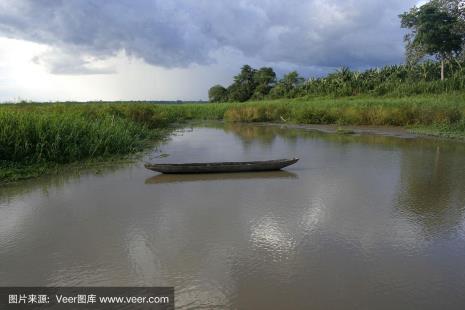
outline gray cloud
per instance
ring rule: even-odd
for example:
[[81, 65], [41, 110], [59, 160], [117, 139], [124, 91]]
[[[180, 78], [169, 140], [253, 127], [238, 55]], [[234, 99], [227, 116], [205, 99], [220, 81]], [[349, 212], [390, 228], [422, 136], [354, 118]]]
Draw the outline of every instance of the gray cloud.
[[0, 4], [0, 35], [52, 45], [59, 50], [58, 56], [51, 54], [37, 57], [36, 61], [48, 64], [52, 72], [73, 74], [106, 73], [112, 72], [112, 68], [90, 69], [83, 57], [88, 56], [99, 59], [110, 57], [122, 50], [128, 55], [141, 58], [147, 63], [167, 67], [185, 67], [191, 64], [207, 64], [215, 62], [214, 52], [224, 48], [237, 50], [245, 56], [267, 63], [287, 64], [301, 68], [322, 68], [346, 65], [357, 68], [397, 63], [403, 60], [402, 33], [397, 15], [414, 5], [416, 1], [404, 0], [377, 1], [371, 0], [289, 0], [285, 1], [271, 0], [214, 1], [202, 0], [182, 0], [176, 1], [154, 0], [125, 0], [111, 1], [89, 0], [3, 0]]
[[115, 73], [116, 69], [110, 66], [96, 67], [94, 63], [93, 59], [86, 59], [79, 55], [79, 51], [75, 52], [69, 49], [65, 51], [61, 50], [54, 50], [43, 53], [32, 58], [32, 62], [34, 63], [43, 65], [49, 69], [52, 74], [76, 75], [103, 74], [108, 74]]

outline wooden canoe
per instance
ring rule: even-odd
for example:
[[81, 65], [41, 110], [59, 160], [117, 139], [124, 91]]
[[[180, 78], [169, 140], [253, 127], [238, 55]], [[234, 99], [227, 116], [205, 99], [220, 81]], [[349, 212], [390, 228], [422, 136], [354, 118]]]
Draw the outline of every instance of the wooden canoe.
[[268, 171], [279, 170], [295, 163], [300, 159], [294, 158], [292, 159], [283, 159], [264, 161], [238, 162], [224, 162], [202, 163], [193, 163], [171, 164], [147, 164], [144, 166], [148, 169], [166, 174], [182, 174], [205, 173], [245, 172], [260, 171]]

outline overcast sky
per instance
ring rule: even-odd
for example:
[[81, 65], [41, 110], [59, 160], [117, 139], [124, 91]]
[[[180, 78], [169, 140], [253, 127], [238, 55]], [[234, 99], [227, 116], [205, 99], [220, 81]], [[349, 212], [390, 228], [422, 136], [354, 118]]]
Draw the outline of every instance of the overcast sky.
[[23, 99], [30, 100], [189, 100], [207, 99], [208, 87], [218, 83], [228, 85], [242, 64], [247, 63], [255, 67], [272, 66], [280, 74], [296, 69], [305, 77], [318, 76], [342, 66], [360, 69], [404, 62], [403, 36], [398, 15], [418, 3], [418, 0], [246, 0], [239, 1], [199, 0], [112, 0], [0, 0], [0, 101]]

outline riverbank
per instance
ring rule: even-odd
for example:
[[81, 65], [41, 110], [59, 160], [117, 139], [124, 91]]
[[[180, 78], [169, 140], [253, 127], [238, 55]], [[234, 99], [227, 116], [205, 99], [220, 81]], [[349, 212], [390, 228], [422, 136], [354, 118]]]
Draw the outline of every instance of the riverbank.
[[414, 132], [442, 137], [465, 138], [465, 92], [456, 94], [401, 97], [346, 97], [340, 98], [320, 97], [237, 103], [183, 104], [161, 105], [138, 103], [56, 103], [4, 105], [0, 107], [0, 183], [4, 183], [37, 176], [52, 171], [57, 167], [73, 163], [103, 162], [109, 160], [118, 160], [128, 155], [137, 153], [163, 138], [175, 124], [198, 120], [223, 120], [227, 122], [246, 122], [277, 123], [289, 125], [335, 125], [335, 131], [344, 134], [350, 133], [354, 130], [344, 126], [402, 127]]
[[70, 164], [82, 166], [96, 165], [106, 162], [113, 161], [130, 160], [129, 155], [138, 153], [167, 136], [170, 131], [167, 124], [160, 122], [145, 122], [144, 117], [145, 110], [141, 107], [117, 107], [110, 104], [58, 104], [31, 104], [5, 105], [0, 107], [0, 183], [10, 182], [34, 177], [59, 170]]
[[304, 98], [292, 100], [282, 100], [258, 102], [239, 104], [229, 108], [225, 113], [224, 118], [229, 121], [254, 122], [278, 122], [294, 124], [303, 124], [326, 125], [330, 124], [356, 126], [391, 126], [408, 128], [413, 131], [422, 131], [431, 135], [464, 138], [465, 134], [465, 94], [458, 93], [450, 95], [437, 95], [402, 97], [347, 97], [334, 99], [330, 98]]

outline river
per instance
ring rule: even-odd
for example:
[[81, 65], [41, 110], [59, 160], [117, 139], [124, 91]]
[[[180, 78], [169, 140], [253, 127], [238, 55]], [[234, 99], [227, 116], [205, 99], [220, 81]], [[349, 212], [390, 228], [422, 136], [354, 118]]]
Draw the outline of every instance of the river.
[[[0, 187], [0, 286], [175, 286], [176, 309], [200, 308], [254, 309], [463, 309], [465, 304], [465, 143], [421, 138], [402, 138], [377, 135], [349, 135], [321, 133], [311, 130], [282, 128], [275, 126], [209, 124], [181, 130], [138, 162], [97, 170], [74, 171]], [[234, 174], [173, 176], [159, 175], [142, 167], [144, 161], [173, 162], [191, 162], [261, 160], [299, 156], [300, 162], [279, 172]]]

